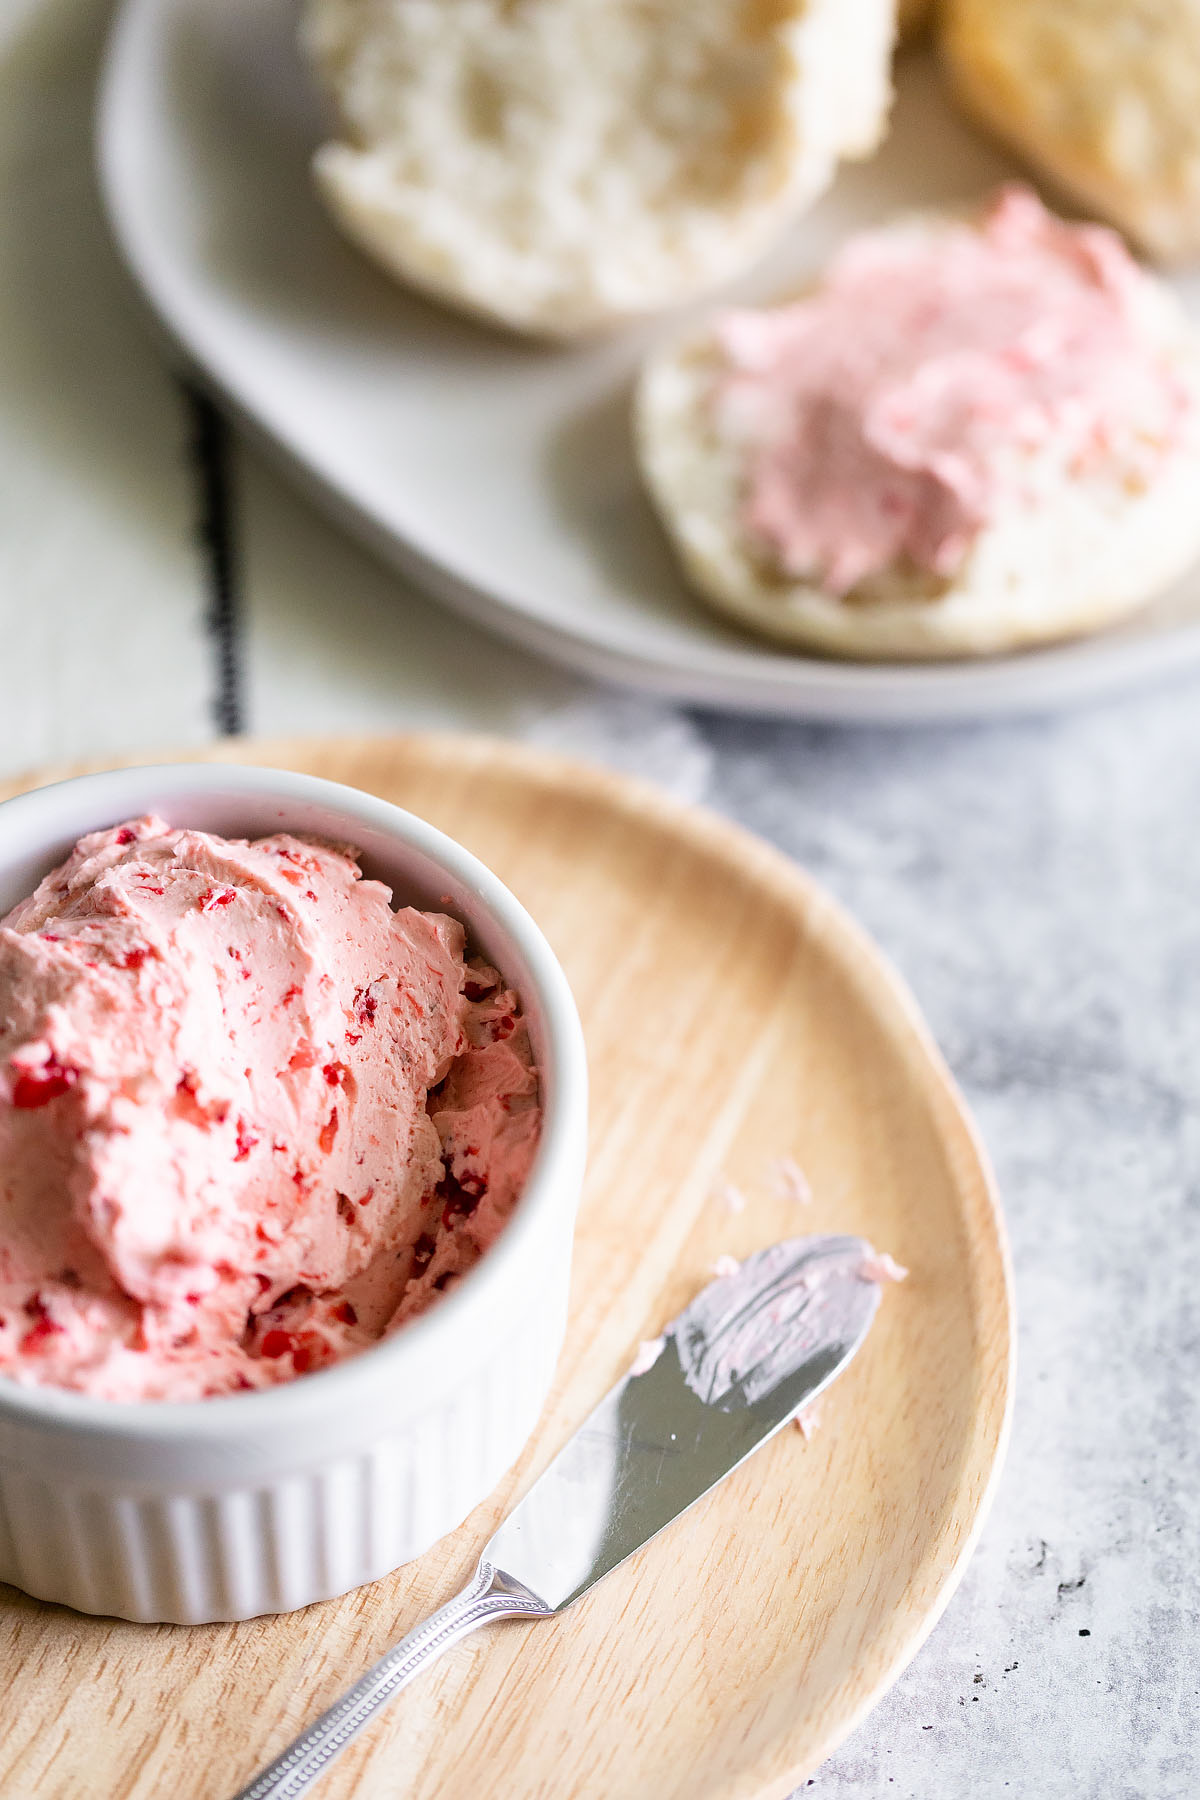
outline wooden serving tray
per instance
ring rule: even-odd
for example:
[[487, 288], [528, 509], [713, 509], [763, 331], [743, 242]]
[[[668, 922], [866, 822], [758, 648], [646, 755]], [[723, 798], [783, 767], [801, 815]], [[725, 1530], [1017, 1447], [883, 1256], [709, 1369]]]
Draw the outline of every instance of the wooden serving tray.
[[[895, 1678], [936, 1620], [974, 1543], [1005, 1440], [1011, 1392], [1012, 1314], [1004, 1235], [987, 1164], [961, 1100], [910, 997], [863, 933], [800, 870], [751, 835], [629, 780], [489, 739], [418, 737], [221, 745], [211, 757], [299, 768], [371, 790], [422, 814], [479, 853], [529, 906], [562, 959], [583, 1013], [593, 1082], [590, 1164], [577, 1241], [570, 1329], [551, 1403], [521, 1463], [460, 1529], [388, 1580], [297, 1614], [220, 1627], [147, 1626], [80, 1616], [0, 1587], [0, 1795], [44, 1800], [225, 1799], [407, 1629], [459, 1587], [496, 1522], [630, 1360], [708, 1277], [715, 1257], [814, 1229], [861, 1232], [912, 1269], [908, 1283], [887, 1294], [867, 1346], [827, 1398], [812, 1442], [790, 1429], [557, 1622], [495, 1625], [461, 1646], [406, 1692], [324, 1778], [322, 1800], [764, 1800], [789, 1794]], [[774, 1191], [770, 1164], [794, 1156], [814, 1191], [809, 1206]], [[724, 1181], [747, 1196], [739, 1214], [720, 1197]]]

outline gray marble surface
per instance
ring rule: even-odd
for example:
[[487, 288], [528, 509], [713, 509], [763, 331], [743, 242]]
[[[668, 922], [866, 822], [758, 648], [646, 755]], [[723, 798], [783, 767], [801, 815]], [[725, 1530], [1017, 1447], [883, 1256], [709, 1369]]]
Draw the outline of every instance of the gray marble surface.
[[[235, 445], [231, 475], [241, 578], [232, 647], [242, 723], [259, 732], [479, 725], [628, 767], [732, 815], [806, 864], [876, 935], [914, 988], [980, 1120], [1006, 1196], [1020, 1307], [1020, 1360], [1012, 1452], [978, 1551], [947, 1613], [898, 1685], [805, 1789], [830, 1800], [892, 1795], [924, 1800], [1173, 1800], [1200, 1793], [1196, 1659], [1200, 1604], [1200, 1348], [1195, 1295], [1200, 1285], [1200, 684], [1181, 685], [1077, 716], [991, 728], [892, 733], [779, 725], [688, 713], [597, 689], [498, 646], [405, 588], [315, 514], [249, 446]], [[192, 532], [196, 503], [187, 404], [103, 231], [90, 168], [90, 98], [109, 0], [0, 0], [0, 746], [0, 774], [63, 757], [123, 753], [205, 740], [227, 698], [204, 564]]]

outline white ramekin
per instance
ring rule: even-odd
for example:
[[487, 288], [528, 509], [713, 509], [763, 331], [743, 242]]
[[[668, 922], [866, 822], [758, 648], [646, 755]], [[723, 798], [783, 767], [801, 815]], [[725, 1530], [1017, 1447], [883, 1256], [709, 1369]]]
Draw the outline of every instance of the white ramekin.
[[562, 970], [538, 928], [506, 888], [471, 854], [420, 819], [363, 792], [295, 773], [236, 766], [168, 765], [80, 777], [0, 805], [0, 916], [88, 831], [146, 812], [227, 836], [256, 836], [285, 828], [358, 845], [366, 871], [392, 885], [398, 902], [451, 911], [465, 922], [476, 947], [519, 988], [543, 1079], [544, 1132], [526, 1190], [498, 1242], [430, 1312], [359, 1357], [271, 1390], [192, 1402], [118, 1403], [0, 1380], [0, 1578], [42, 1599], [136, 1620], [195, 1623], [295, 1609], [379, 1577], [414, 1557], [461, 1521], [516, 1459], [544, 1404], [565, 1328], [572, 1237], [586, 1145], [586, 1064], [578, 1016]]

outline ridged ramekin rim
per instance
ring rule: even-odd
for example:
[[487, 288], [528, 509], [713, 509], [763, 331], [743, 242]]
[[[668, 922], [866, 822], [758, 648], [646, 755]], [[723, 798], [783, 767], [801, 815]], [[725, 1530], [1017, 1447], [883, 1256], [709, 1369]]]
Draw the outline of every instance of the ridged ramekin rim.
[[512, 1216], [496, 1241], [450, 1292], [396, 1335], [322, 1371], [268, 1389], [192, 1400], [114, 1401], [46, 1385], [25, 1385], [0, 1376], [0, 1421], [70, 1436], [131, 1438], [175, 1444], [237, 1442], [277, 1429], [294, 1429], [369, 1396], [375, 1387], [393, 1393], [398, 1383], [455, 1355], [472, 1318], [500, 1298], [547, 1213], [569, 1203], [572, 1225], [583, 1171], [587, 1126], [587, 1068], [582, 1029], [567, 977], [539, 927], [515, 896], [479, 858], [430, 822], [369, 792], [324, 778], [256, 764], [149, 763], [65, 779], [0, 802], [0, 873], [9, 859], [4, 839], [13, 826], [36, 820], [22, 851], [36, 855], [35, 836], [43, 831], [47, 852], [60, 841], [70, 805], [79, 795], [95, 796], [94, 824], [68, 828], [76, 836], [147, 809], [136, 797], [139, 786], [147, 800], [222, 793], [281, 803], [322, 805], [432, 860], [464, 887], [516, 945], [531, 975], [545, 1030], [543, 1122], [533, 1168]]

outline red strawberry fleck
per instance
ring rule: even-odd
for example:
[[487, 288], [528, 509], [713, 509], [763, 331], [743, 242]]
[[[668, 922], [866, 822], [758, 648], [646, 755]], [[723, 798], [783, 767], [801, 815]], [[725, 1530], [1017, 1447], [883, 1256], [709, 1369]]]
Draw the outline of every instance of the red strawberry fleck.
[[293, 1172], [292, 1179], [297, 1188], [303, 1190], [307, 1180], [307, 1176], [302, 1168], [298, 1167]]
[[247, 1159], [251, 1151], [259, 1143], [259, 1138], [250, 1131], [243, 1120], [239, 1118], [236, 1136], [236, 1149], [233, 1161], [239, 1162]]
[[60, 1332], [62, 1328], [48, 1317], [43, 1316], [38, 1318], [35, 1322], [23, 1335], [18, 1346], [20, 1353], [25, 1354], [36, 1352], [43, 1348], [50, 1337]]
[[373, 1186], [367, 1189], [359, 1198], [358, 1205], [363, 1206], [367, 1205], [373, 1197], [374, 1191]]
[[355, 993], [354, 1004], [355, 1015], [359, 1024], [364, 1025], [374, 1024], [378, 1003], [377, 998], [365, 988], [358, 988]]
[[342, 1301], [333, 1310], [333, 1317], [344, 1324], [351, 1326], [356, 1325], [358, 1321], [357, 1311], [350, 1301]]
[[241, 1371], [237, 1371], [234, 1376], [233, 1383], [235, 1391], [252, 1391], [253, 1385]]
[[350, 1045], [357, 1045], [361, 1040], [361, 1034], [356, 1034], [347, 1032], [345, 1041]]
[[37, 1351], [44, 1345], [47, 1339], [62, 1329], [50, 1316], [40, 1294], [34, 1294], [24, 1304], [23, 1310], [34, 1322], [20, 1340], [19, 1348], [21, 1352]]
[[500, 1041], [510, 1036], [515, 1029], [516, 1023], [515, 1017], [511, 1013], [500, 1016], [493, 1024], [493, 1041]]
[[344, 1064], [334, 1061], [325, 1065], [323, 1069], [324, 1079], [329, 1086], [334, 1087], [341, 1085], [346, 1072]]
[[338, 1128], [338, 1110], [335, 1106], [331, 1111], [329, 1118], [321, 1128], [318, 1141], [320, 1149], [327, 1155], [332, 1151]]
[[211, 887], [199, 898], [199, 907], [202, 912], [210, 912], [232, 903], [237, 896], [237, 890], [229, 885], [218, 887]]
[[135, 946], [127, 950], [122, 960], [121, 966], [125, 969], [135, 971], [141, 968], [146, 961], [153, 953], [149, 946]]
[[185, 1294], [185, 1300], [188, 1305], [196, 1306], [200, 1304], [202, 1296], [198, 1293], [193, 1293]]
[[115, 842], [118, 846], [124, 847], [134, 842], [136, 835], [134, 831], [130, 828], [126, 827], [121, 829], [116, 835]]
[[318, 897], [314, 890], [309, 889], [305, 891], [304, 897], [311, 901], [316, 902]]
[[206, 1109], [199, 1100], [197, 1082], [194, 1072], [185, 1070], [177, 1083], [177, 1102], [180, 1116], [197, 1125], [204, 1125], [212, 1115], [214, 1110], [211, 1106]]
[[266, 1332], [261, 1340], [260, 1349], [261, 1356], [272, 1359], [283, 1356], [294, 1349], [296, 1342], [295, 1334], [276, 1328]]
[[292, 1355], [293, 1366], [297, 1374], [307, 1373], [314, 1363], [318, 1366], [326, 1359], [327, 1347], [324, 1340], [316, 1332], [303, 1332], [300, 1336]]
[[264, 1243], [273, 1244], [275, 1241], [260, 1222], [256, 1224], [255, 1230], [257, 1239]]
[[285, 992], [282, 997], [282, 1004], [286, 1006], [290, 1005], [294, 999], [300, 995], [302, 991], [301, 987], [297, 984], [292, 984]]
[[270, 1277], [263, 1273], [259, 1272], [254, 1276], [259, 1285], [260, 1293], [264, 1293], [268, 1291], [272, 1285], [272, 1281]]
[[46, 1062], [35, 1068], [25, 1070], [19, 1074], [13, 1086], [12, 1103], [17, 1109], [30, 1110], [43, 1106], [67, 1092], [78, 1081], [79, 1069], [58, 1062], [52, 1055]]

